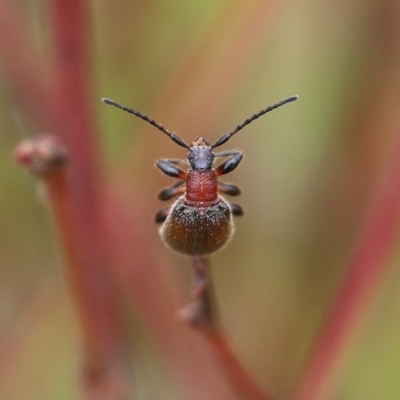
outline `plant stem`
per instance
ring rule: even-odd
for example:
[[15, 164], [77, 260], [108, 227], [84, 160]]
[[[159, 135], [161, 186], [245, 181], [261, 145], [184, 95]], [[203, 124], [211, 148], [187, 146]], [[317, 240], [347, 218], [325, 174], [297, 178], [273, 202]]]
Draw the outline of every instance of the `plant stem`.
[[349, 341], [350, 335], [355, 329], [368, 302], [379, 286], [380, 278], [388, 265], [388, 260], [396, 235], [400, 210], [400, 140], [397, 141], [391, 165], [377, 193], [375, 201], [370, 209], [369, 214], [359, 239], [359, 244], [350, 262], [348, 272], [341, 289], [332, 306], [315, 344], [306, 369], [292, 397], [293, 400], [319, 400], [326, 398], [324, 394], [332, 380], [332, 375], [336, 370]]
[[[398, 65], [399, 50], [398, 41], [398, 4], [394, 1], [383, 2], [374, 1], [370, 16], [368, 47], [369, 57], [377, 62], [372, 66], [361, 65], [358, 75], [364, 76], [358, 86], [366, 88], [360, 94], [350, 122], [350, 128], [347, 134], [363, 138], [364, 148], [368, 154], [356, 173], [359, 181], [364, 173], [370, 181], [370, 174], [365, 172], [371, 164], [372, 147], [381, 142], [383, 134], [395, 138], [389, 155], [384, 157], [389, 159], [378, 183], [357, 241], [354, 246], [353, 254], [349, 262], [346, 275], [320, 329], [306, 365], [291, 399], [296, 400], [319, 400], [327, 398], [333, 398], [331, 393], [334, 388], [338, 374], [347, 350], [354, 336], [361, 327], [360, 323], [371, 300], [378, 290], [383, 276], [389, 266], [389, 258], [395, 242], [398, 228], [398, 220], [400, 213], [400, 121], [397, 115], [394, 125], [387, 124], [386, 118], [391, 119], [390, 115], [398, 101], [398, 86], [399, 82]], [[358, 158], [364, 151], [358, 147], [353, 157]], [[375, 138], [371, 144], [371, 138]]]
[[71, 198], [71, 186], [67, 172], [68, 155], [64, 147], [55, 136], [47, 134], [23, 141], [17, 148], [15, 153], [17, 161], [27, 167], [29, 171], [42, 178], [46, 186], [47, 199], [51, 209], [67, 261], [66, 273], [69, 279], [70, 288], [77, 306], [83, 335], [83, 349], [85, 357], [84, 376], [84, 385], [87, 397], [94, 400], [106, 398], [111, 399], [125, 399], [129, 390], [129, 386], [126, 381], [126, 364], [122, 356], [125, 350], [120, 329], [119, 307], [114, 277], [104, 260], [92, 259], [91, 254], [85, 253], [87, 242], [83, 241], [81, 227], [76, 218], [77, 211]]
[[90, 30], [86, 2], [81, 0], [49, 0], [48, 5], [54, 40], [54, 54], [55, 78], [52, 96], [54, 121], [59, 135], [70, 153], [71, 164], [69, 169], [58, 176], [54, 176], [48, 183], [50, 190], [50, 198], [66, 252], [70, 262], [68, 271], [72, 288], [80, 314], [86, 352], [84, 383], [87, 397], [91, 399], [103, 398], [106, 394], [109, 399], [129, 396], [126, 367], [129, 363], [123, 339], [116, 278], [112, 272], [106, 241], [106, 233], [102, 222], [100, 205], [101, 201], [99, 155], [95, 124], [90, 99], [91, 88], [89, 43], [87, 34]]
[[238, 358], [230, 345], [227, 335], [223, 333], [217, 322], [213, 311], [212, 300], [213, 299], [209, 260], [204, 257], [194, 257], [192, 261], [194, 277], [192, 292], [195, 301], [180, 311], [179, 315], [182, 319], [187, 321], [191, 326], [199, 331], [205, 339], [212, 353], [217, 360], [221, 368], [224, 372], [233, 388], [246, 400], [266, 400], [270, 398], [263, 391], [254, 381], [242, 363]]

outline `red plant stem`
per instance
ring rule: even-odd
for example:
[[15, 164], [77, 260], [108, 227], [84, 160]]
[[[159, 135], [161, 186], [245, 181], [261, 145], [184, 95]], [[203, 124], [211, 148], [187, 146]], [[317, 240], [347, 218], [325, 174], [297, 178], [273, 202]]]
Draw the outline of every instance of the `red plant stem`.
[[89, 106], [90, 102], [89, 55], [88, 50], [87, 33], [90, 29], [83, 0], [52, 0], [48, 2], [54, 37], [55, 62], [54, 89], [51, 97], [55, 131], [67, 149], [70, 159], [70, 167], [60, 174], [51, 177], [48, 181], [51, 201], [58, 227], [69, 260], [68, 271], [73, 291], [79, 308], [87, 354], [86, 367], [86, 382], [90, 390], [107, 383], [107, 379], [126, 363], [122, 335], [115, 278], [110, 267], [110, 258], [105, 245], [106, 234], [100, 217], [99, 158], [93, 114]]
[[326, 398], [325, 394], [333, 374], [336, 370], [350, 336], [356, 327], [359, 320], [358, 316], [365, 308], [369, 299], [377, 289], [381, 276], [388, 265], [388, 258], [395, 239], [400, 211], [400, 139], [395, 146], [392, 162], [377, 193], [360, 236], [358, 247], [349, 265], [349, 270], [339, 294], [335, 300], [319, 335], [305, 371], [292, 397], [293, 400], [320, 400]]
[[63, 142], [67, 147], [73, 161], [74, 170], [70, 171], [73, 175], [74, 183], [82, 187], [82, 200], [96, 202], [96, 197], [87, 195], [95, 191], [98, 183], [99, 161], [98, 146], [96, 138], [96, 129], [93, 115], [91, 93], [92, 93], [90, 63], [89, 44], [87, 34], [90, 30], [90, 26], [83, 0], [64, 1], [60, 0], [49, 0], [49, 9], [53, 32], [54, 48], [54, 64], [55, 72], [52, 99], [54, 122], [57, 128], [56, 134], [60, 136]]
[[[332, 397], [330, 393], [344, 355], [359, 324], [362, 314], [368, 306], [368, 302], [377, 290], [382, 276], [388, 266], [388, 260], [396, 235], [397, 224], [400, 211], [400, 122], [398, 120], [392, 156], [377, 188], [352, 258], [349, 264], [347, 275], [321, 329], [307, 364], [292, 398], [296, 400], [319, 400]], [[371, 12], [370, 57], [378, 62], [366, 73], [363, 69], [364, 81], [370, 89], [363, 96], [365, 102], [352, 119], [351, 132], [363, 137], [375, 135], [377, 130], [384, 126], [382, 109], [388, 109], [398, 102], [398, 65], [396, 61], [399, 55], [398, 36], [397, 2], [391, 0], [386, 2], [376, 1]], [[368, 160], [363, 166], [363, 170], [371, 162], [368, 154]], [[377, 110], [376, 98], [381, 100]]]
[[31, 173], [42, 178], [46, 186], [46, 191], [60, 237], [64, 247], [68, 264], [67, 273], [78, 309], [82, 327], [86, 360], [84, 380], [85, 386], [90, 399], [96, 399], [107, 394], [108, 399], [119, 399], [121, 395], [125, 396], [129, 389], [123, 378], [117, 377], [123, 368], [121, 354], [123, 349], [119, 329], [118, 306], [113, 285], [114, 281], [110, 269], [104, 268], [104, 264], [98, 263], [96, 270], [92, 271], [87, 269], [97, 265], [89, 259], [82, 249], [81, 237], [78, 224], [75, 217], [76, 213], [71, 198], [70, 184], [66, 173], [68, 162], [68, 155], [64, 147], [54, 135], [44, 134], [22, 141], [15, 151], [16, 161], [27, 168]]
[[[123, 357], [124, 348], [120, 330], [120, 323], [116, 298], [114, 294], [115, 282], [110, 270], [100, 263], [96, 264], [88, 259], [89, 265], [83, 259], [81, 246], [77, 240], [75, 220], [75, 211], [70, 200], [70, 188], [63, 170], [50, 175], [46, 180], [49, 200], [67, 259], [68, 265], [67, 273], [75, 302], [78, 308], [83, 336], [83, 348], [85, 357], [84, 376], [84, 388], [89, 399], [118, 399], [127, 398], [131, 389], [125, 372], [126, 362]], [[92, 266], [95, 270], [89, 270]]]
[[229, 338], [214, 327], [212, 330], [202, 329], [201, 332], [205, 338], [212, 352], [219, 363], [221, 368], [229, 379], [230, 383], [243, 398], [247, 400], [267, 400], [271, 398], [255, 383], [253, 379], [244, 367], [242, 362], [238, 359], [229, 342]]
[[246, 400], [266, 400], [270, 398], [263, 391], [255, 382], [246, 369], [243, 364], [238, 358], [229, 344], [228, 337], [222, 333], [221, 329], [216, 321], [212, 308], [212, 285], [209, 264], [209, 260], [204, 257], [193, 257], [193, 264], [194, 281], [192, 291], [195, 302], [189, 305], [181, 311], [180, 315], [195, 328], [199, 331], [206, 340], [211, 352], [218, 361], [221, 369], [225, 374], [233, 388]]
[[[64, 172], [60, 171], [50, 175], [46, 180], [49, 201], [67, 259], [69, 268], [67, 271], [81, 318], [84, 333], [85, 349], [95, 369], [105, 363], [101, 358], [110, 358], [114, 352], [113, 346], [116, 326], [118, 328], [118, 321], [114, 313], [110, 313], [113, 305], [107, 286], [103, 284], [103, 279], [99, 279], [94, 274], [98, 272], [103, 274], [102, 269], [87, 272], [87, 266], [82, 262], [81, 249], [76, 237], [75, 212], [70, 200], [70, 188]], [[106, 307], [102, 311], [101, 307]]]
[[[30, 22], [14, 2], [3, 0], [0, 4], [0, 51], [3, 66], [9, 78], [10, 85], [19, 103], [33, 118], [41, 132], [50, 131], [61, 137], [72, 163], [67, 171], [60, 171], [46, 178], [50, 202], [68, 261], [68, 273], [73, 294], [76, 300], [82, 325], [86, 358], [86, 384], [90, 386], [110, 383], [105, 377], [125, 367], [123, 342], [121, 338], [118, 301], [114, 278], [110, 272], [97, 208], [98, 196], [97, 161], [98, 157], [93, 118], [88, 106], [90, 92], [88, 66], [89, 56], [87, 51], [86, 34], [88, 27], [82, 1], [49, 1], [51, 19], [53, 23], [55, 56], [53, 69], [49, 67], [48, 80], [44, 79], [44, 64], [34, 41]], [[49, 94], [49, 82], [53, 84], [53, 92]]]

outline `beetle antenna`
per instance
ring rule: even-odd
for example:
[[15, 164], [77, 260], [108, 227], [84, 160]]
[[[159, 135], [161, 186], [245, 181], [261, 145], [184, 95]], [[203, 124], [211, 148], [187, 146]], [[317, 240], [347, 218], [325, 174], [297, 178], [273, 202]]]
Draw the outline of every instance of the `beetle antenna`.
[[177, 144], [187, 149], [190, 147], [186, 142], [177, 135], [171, 132], [167, 129], [161, 124], [152, 119], [146, 115], [139, 112], [133, 109], [120, 104], [110, 99], [106, 98], [102, 98], [102, 101], [107, 104], [114, 106], [122, 110], [132, 114], [146, 121], [153, 126], [157, 128], [169, 137], [173, 141]]
[[298, 99], [298, 95], [294, 95], [262, 110], [252, 116], [239, 125], [232, 131], [221, 136], [211, 147], [213, 148], [218, 147], [225, 143], [235, 134], [247, 125], [264, 114], [290, 102], [292, 102]]

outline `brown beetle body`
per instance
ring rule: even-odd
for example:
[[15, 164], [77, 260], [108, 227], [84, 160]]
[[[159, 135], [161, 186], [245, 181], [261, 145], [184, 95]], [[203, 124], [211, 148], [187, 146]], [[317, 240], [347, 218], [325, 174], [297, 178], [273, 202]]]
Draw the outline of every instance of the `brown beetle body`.
[[225, 199], [218, 195], [218, 184], [215, 171], [211, 170], [192, 170], [187, 173], [186, 182], [186, 190], [185, 194], [180, 196], [171, 207], [167, 217], [160, 229], [160, 234], [164, 242], [174, 250], [187, 255], [194, 256], [198, 256], [214, 252], [218, 250], [227, 243], [233, 230], [233, 221], [230, 208]]
[[[156, 222], [161, 223], [160, 234], [166, 245], [182, 254], [193, 256], [199, 256], [213, 253], [223, 247], [232, 235], [233, 229], [233, 220], [232, 215], [242, 215], [241, 206], [229, 204], [218, 192], [234, 195], [241, 193], [236, 186], [218, 182], [217, 177], [226, 173], [227, 166], [231, 169], [241, 161], [242, 154], [236, 151], [220, 154], [212, 152], [212, 148], [204, 138], [197, 138], [189, 148], [188, 160], [159, 160], [156, 165], [167, 175], [182, 179], [174, 185], [162, 191], [159, 195], [160, 200], [167, 200], [180, 195], [170, 208], [162, 209], [156, 216]], [[212, 168], [214, 157], [230, 157], [216, 169]], [[188, 171], [183, 171], [175, 165], [179, 163], [191, 165]]]
[[199, 256], [212, 253], [218, 250], [224, 246], [230, 238], [233, 231], [233, 220], [231, 210], [227, 202], [221, 197], [214, 203], [205, 207], [198, 207], [187, 204], [186, 197], [182, 194], [172, 206], [166, 219], [160, 229], [160, 234], [164, 242], [174, 250], [180, 253], [191, 256]]
[[[213, 149], [224, 144], [235, 134], [245, 126], [266, 113], [298, 98], [297, 96], [293, 96], [262, 110], [246, 120], [232, 131], [223, 135], [211, 146], [205, 138], [196, 138], [189, 146], [184, 140], [144, 114], [119, 104], [109, 99], [102, 99], [106, 103], [112, 105], [141, 118], [160, 130], [178, 145], [185, 148], [189, 151], [186, 160], [167, 159], [157, 161], [156, 165], [165, 175], [179, 179], [175, 184], [161, 191], [157, 197], [162, 200], [176, 199], [172, 206], [162, 209], [156, 214], [155, 221], [162, 224], [160, 234], [164, 242], [171, 248], [180, 253], [191, 256], [201, 256], [213, 253], [225, 245], [233, 233], [233, 216], [243, 215], [243, 211], [240, 205], [226, 201], [219, 193], [235, 196], [241, 193], [237, 186], [220, 182], [217, 178], [234, 170], [239, 164], [243, 156], [240, 151], [231, 150], [214, 153]], [[213, 165], [215, 158], [226, 158], [223, 162], [214, 169]], [[190, 166], [187, 171], [180, 169], [178, 165]]]

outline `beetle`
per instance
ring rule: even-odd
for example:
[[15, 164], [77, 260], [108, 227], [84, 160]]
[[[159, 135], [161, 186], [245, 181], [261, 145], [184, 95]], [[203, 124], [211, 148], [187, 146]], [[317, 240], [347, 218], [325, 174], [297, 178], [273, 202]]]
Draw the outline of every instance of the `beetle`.
[[[239, 216], [243, 215], [242, 207], [235, 203], [228, 202], [220, 193], [232, 196], [240, 195], [240, 190], [237, 186], [218, 181], [218, 177], [229, 173], [235, 169], [241, 161], [243, 156], [242, 152], [233, 149], [214, 153], [214, 149], [228, 142], [232, 136], [256, 119], [270, 111], [290, 102], [297, 100], [298, 96], [294, 95], [262, 110], [247, 119], [230, 132], [223, 135], [212, 145], [202, 137], [195, 138], [189, 146], [183, 139], [146, 115], [104, 97], [102, 101], [134, 115], [146, 121], [164, 133], [176, 144], [188, 150], [187, 159], [161, 159], [156, 162], [156, 166], [167, 176], [178, 179], [176, 183], [160, 192], [158, 198], [163, 201], [176, 198], [171, 206], [162, 209], [156, 213], [155, 222], [161, 224], [160, 231], [161, 238], [169, 247], [178, 252], [190, 256], [202, 256], [211, 254], [224, 246], [232, 235], [234, 227], [233, 216]], [[226, 158], [223, 162], [214, 168], [214, 162], [216, 158]], [[181, 165], [187, 166], [187, 171], [180, 168]]]

